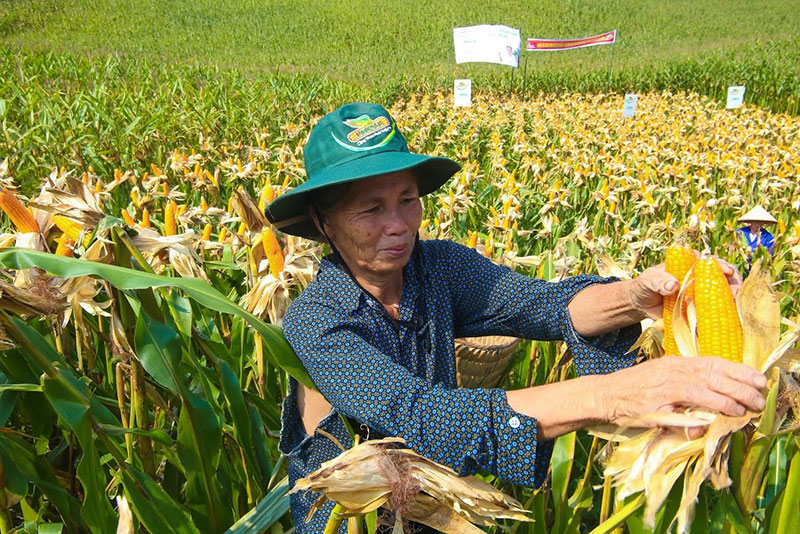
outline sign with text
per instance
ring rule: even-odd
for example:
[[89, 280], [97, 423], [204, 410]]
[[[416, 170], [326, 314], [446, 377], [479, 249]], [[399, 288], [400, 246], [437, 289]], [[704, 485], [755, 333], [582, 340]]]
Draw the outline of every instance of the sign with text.
[[466, 27], [457, 27], [453, 29], [456, 63], [478, 62], [495, 63], [515, 67], [519, 67], [519, 60], [521, 41], [519, 29], [501, 25], [479, 25]]
[[551, 39], [527, 38], [526, 51], [550, 51], [565, 50], [614, 43], [616, 40], [616, 29], [602, 34], [584, 38], [570, 39]]
[[471, 83], [471, 79], [456, 79], [454, 83], [454, 107], [468, 107], [472, 105]]
[[635, 114], [636, 108], [638, 100], [638, 94], [626, 94], [624, 98], [624, 102], [622, 115], [626, 118], [632, 118]]
[[743, 105], [743, 101], [745, 92], [745, 86], [731, 86], [728, 88], [726, 108], [731, 109], [739, 108]]

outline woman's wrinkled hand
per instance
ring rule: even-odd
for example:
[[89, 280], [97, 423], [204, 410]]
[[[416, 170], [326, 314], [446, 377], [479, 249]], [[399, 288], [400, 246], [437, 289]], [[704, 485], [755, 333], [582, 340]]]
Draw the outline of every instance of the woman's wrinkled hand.
[[[631, 282], [629, 296], [632, 306], [643, 313], [649, 318], [654, 320], [663, 317], [663, 297], [677, 293], [679, 288], [679, 281], [665, 270], [665, 264], [662, 263], [647, 269]], [[730, 263], [717, 257], [716, 259], [727, 279], [732, 291], [735, 296], [742, 285], [742, 277], [738, 270]]]
[[687, 408], [700, 408], [732, 416], [742, 416], [747, 411], [761, 411], [766, 403], [761, 391], [767, 383], [765, 376], [749, 366], [714, 357], [698, 357], [690, 358], [667, 356], [639, 364], [602, 377], [601, 387], [595, 391], [596, 399], [603, 420], [621, 426], [652, 426], [641, 422], [643, 417], [658, 413], [671, 413]]

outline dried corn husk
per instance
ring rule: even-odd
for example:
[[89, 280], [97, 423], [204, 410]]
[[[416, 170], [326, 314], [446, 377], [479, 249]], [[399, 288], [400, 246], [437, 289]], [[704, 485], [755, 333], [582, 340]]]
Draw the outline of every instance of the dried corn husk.
[[473, 525], [492, 526], [498, 518], [530, 521], [520, 503], [475, 477], [460, 477], [452, 470], [403, 447], [405, 442], [402, 438], [389, 438], [371, 440], [357, 445], [324, 464], [316, 471], [297, 481], [291, 493], [306, 490], [323, 493], [321, 497], [310, 507], [309, 518], [327, 501], [332, 500], [338, 504], [342, 517], [350, 517], [368, 513], [382, 506], [389, 508], [395, 512], [398, 526], [403, 520], [415, 521], [445, 532], [478, 534], [482, 531]]
[[[677, 532], [682, 534], [689, 531], [695, 504], [702, 482], [708, 478], [717, 490], [732, 484], [726, 468], [731, 435], [752, 423], [762, 427], [757, 413], [748, 413], [738, 418], [700, 412], [688, 412], [684, 414], [655, 414], [639, 422], [664, 427], [691, 427], [704, 420], [708, 427], [703, 436], [691, 440], [681, 428], [653, 428], [636, 431], [628, 429], [601, 429], [596, 434], [618, 443], [607, 459], [604, 475], [612, 477], [617, 489], [617, 500], [643, 491], [647, 499], [644, 516], [645, 527], [652, 528], [658, 511], [678, 478], [684, 474], [684, 485], [677, 517]], [[766, 373], [780, 361], [782, 367], [792, 365], [793, 354], [791, 348], [800, 336], [800, 328], [784, 319], [790, 328], [780, 336], [780, 302], [771, 288], [769, 271], [756, 262], [739, 292], [738, 303], [745, 341], [742, 361]], [[682, 356], [693, 357], [697, 355], [696, 318], [691, 290], [693, 282], [689, 274], [677, 298], [673, 320], [675, 338]], [[787, 374], [782, 382], [786, 391], [800, 390]], [[770, 421], [775, 415], [775, 404], [763, 413]], [[740, 480], [739, 485], [747, 486], [750, 481]], [[787, 404], [794, 397], [788, 393]]]

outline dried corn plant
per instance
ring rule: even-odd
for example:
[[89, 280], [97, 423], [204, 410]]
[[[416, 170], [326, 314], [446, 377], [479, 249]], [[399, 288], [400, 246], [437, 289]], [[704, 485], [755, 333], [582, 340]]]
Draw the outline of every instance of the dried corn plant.
[[495, 526], [498, 519], [511, 519], [519, 521], [530, 521], [520, 503], [476, 477], [459, 477], [453, 470], [426, 458], [405, 447], [403, 438], [386, 438], [359, 443], [322, 465], [318, 470], [297, 481], [291, 492], [311, 491], [323, 494], [311, 507], [309, 518], [330, 500], [337, 503], [332, 519], [360, 516], [384, 507], [394, 512], [395, 533], [403, 532], [403, 525], [409, 521], [421, 523], [443, 532], [455, 534], [479, 534], [483, 531], [476, 526]]

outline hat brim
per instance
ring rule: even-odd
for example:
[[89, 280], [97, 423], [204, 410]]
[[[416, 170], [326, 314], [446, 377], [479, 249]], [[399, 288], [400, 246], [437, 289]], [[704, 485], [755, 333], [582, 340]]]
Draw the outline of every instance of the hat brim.
[[405, 152], [381, 152], [350, 161], [341, 165], [327, 168], [302, 184], [276, 198], [265, 210], [267, 218], [282, 232], [311, 239], [320, 240], [319, 232], [308, 214], [311, 193], [327, 187], [406, 170], [412, 170], [416, 173], [420, 197], [424, 196], [436, 190], [449, 180], [461, 167], [458, 163], [447, 158], [421, 155]]
[[773, 219], [760, 218], [752, 217], [744, 217], [737, 220], [737, 222], [743, 223], [758, 222], [766, 224], [773, 224], [777, 223], [777, 220]]

